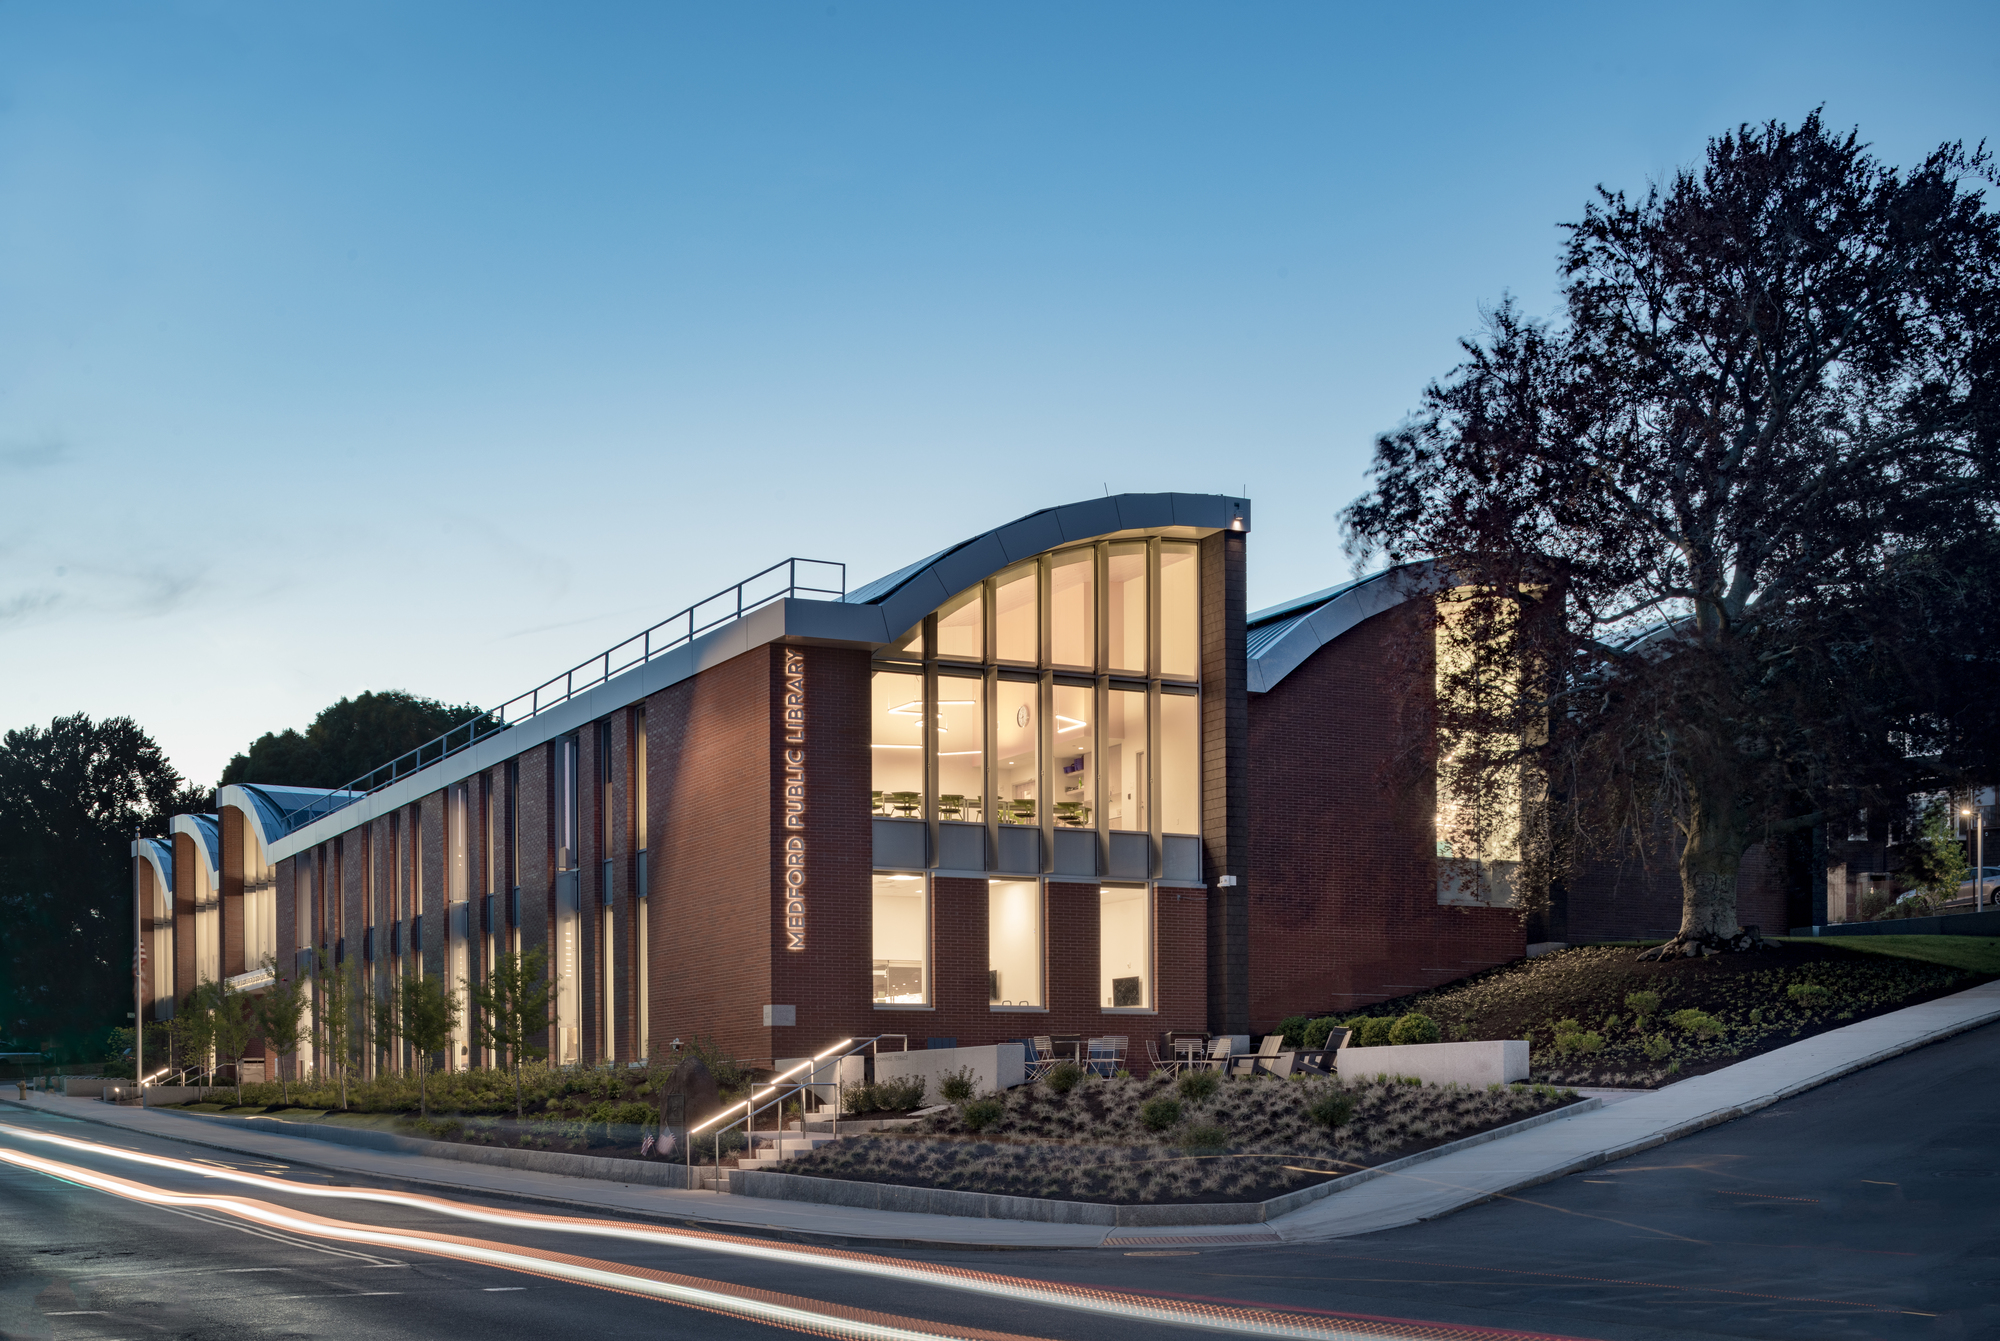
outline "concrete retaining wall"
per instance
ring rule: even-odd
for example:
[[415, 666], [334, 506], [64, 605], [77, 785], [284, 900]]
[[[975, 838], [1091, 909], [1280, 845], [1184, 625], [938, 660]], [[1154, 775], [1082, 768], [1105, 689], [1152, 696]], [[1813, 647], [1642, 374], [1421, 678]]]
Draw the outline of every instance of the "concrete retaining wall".
[[101, 1078], [66, 1076], [61, 1078], [64, 1097], [101, 1097], [106, 1086], [118, 1082]]
[[1529, 1043], [1525, 1040], [1396, 1045], [1341, 1049], [1335, 1054], [1337, 1074], [1345, 1081], [1365, 1080], [1384, 1073], [1393, 1076], [1415, 1076], [1429, 1084], [1456, 1084], [1483, 1088], [1490, 1084], [1526, 1080], [1529, 1076]]
[[1054, 1223], [1130, 1227], [1261, 1223], [1282, 1216], [1344, 1189], [1464, 1149], [1601, 1107], [1602, 1100], [1594, 1098], [1262, 1202], [1171, 1205], [1112, 1205], [880, 1184], [752, 1170], [729, 1171], [729, 1191], [736, 1195], [877, 1210]]
[[874, 1060], [876, 1082], [921, 1076], [926, 1082], [926, 1103], [941, 1102], [940, 1084], [945, 1075], [969, 1066], [975, 1077], [979, 1092], [987, 1093], [1022, 1085], [1025, 1080], [1025, 1049], [1020, 1043], [1003, 1043], [987, 1046], [931, 1049], [879, 1054]]

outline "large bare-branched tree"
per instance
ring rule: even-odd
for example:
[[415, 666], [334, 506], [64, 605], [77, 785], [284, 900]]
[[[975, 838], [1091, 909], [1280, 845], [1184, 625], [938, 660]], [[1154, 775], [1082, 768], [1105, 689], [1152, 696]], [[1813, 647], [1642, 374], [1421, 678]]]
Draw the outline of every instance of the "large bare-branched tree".
[[1749, 846], [1851, 808], [1949, 782], [1995, 764], [1991, 702], [1995, 681], [1996, 501], [2000, 499], [2000, 225], [1981, 193], [1994, 174], [1985, 152], [1947, 144], [1906, 172], [1881, 164], [1855, 136], [1831, 133], [1816, 112], [1799, 126], [1744, 127], [1711, 141], [1704, 160], [1635, 200], [1606, 190], [1566, 232], [1563, 320], [1539, 324], [1505, 304], [1405, 427], [1378, 440], [1372, 487], [1344, 516], [1357, 554], [1433, 560], [1440, 601], [1432, 695], [1440, 800], [1469, 802], [1473, 835], [1496, 822], [1524, 823], [1523, 884], [1545, 884], [1582, 859], [1671, 828], [1679, 836], [1684, 915], [1670, 953], [1743, 945], [1735, 898], [1738, 865]]

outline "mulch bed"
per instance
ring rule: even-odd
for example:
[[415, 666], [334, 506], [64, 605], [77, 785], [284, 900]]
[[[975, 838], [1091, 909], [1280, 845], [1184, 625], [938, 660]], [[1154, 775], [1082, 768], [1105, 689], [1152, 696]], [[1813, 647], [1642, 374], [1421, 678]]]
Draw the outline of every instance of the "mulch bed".
[[[968, 1131], [961, 1109], [932, 1116], [906, 1134], [850, 1137], [782, 1165], [780, 1172], [807, 1176], [1083, 1202], [1166, 1205], [1264, 1200], [1574, 1103], [1576, 1096], [1543, 1085], [1474, 1089], [1389, 1080], [1346, 1084], [1328, 1080], [1230, 1079], [1208, 1098], [1188, 1099], [1166, 1080], [1088, 1079], [1064, 1095], [1035, 1084], [997, 1096], [1005, 1112], [981, 1132]], [[1332, 1091], [1353, 1100], [1352, 1115], [1335, 1128], [1312, 1118], [1311, 1104]], [[1142, 1104], [1165, 1096], [1180, 1105], [1179, 1117], [1168, 1130], [1151, 1131], [1141, 1116]]]
[[[1987, 979], [1984, 975], [1934, 964], [1844, 949], [1832, 942], [1791, 942], [1745, 953], [1641, 962], [1637, 946], [1588, 946], [1562, 950], [1368, 1008], [1374, 1018], [1421, 1012], [1437, 1022], [1446, 1040], [1529, 1039], [1534, 1079], [1554, 1084], [1646, 1088], [1707, 1072], [1826, 1031], [1963, 990]], [[1672, 1023], [1673, 1013], [1690, 1009], [1703, 1012], [1723, 1026], [1721, 1034], [1708, 1039]], [[1626, 997], [1642, 990], [1658, 994], [1661, 1003], [1649, 1019], [1640, 1022]], [[1561, 1034], [1596, 1033], [1603, 1045], [1591, 1052], [1558, 1045]], [[1824, 987], [1825, 998], [1798, 1000], [1787, 991], [1796, 984]]]

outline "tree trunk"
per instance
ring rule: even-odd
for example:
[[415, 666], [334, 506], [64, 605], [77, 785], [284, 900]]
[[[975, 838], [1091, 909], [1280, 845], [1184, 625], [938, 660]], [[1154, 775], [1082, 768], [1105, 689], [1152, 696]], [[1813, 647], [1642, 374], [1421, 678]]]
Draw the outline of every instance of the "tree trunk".
[[1720, 778], [1689, 782], [1691, 798], [1685, 843], [1679, 860], [1684, 906], [1681, 926], [1674, 938], [1645, 956], [1649, 958], [1715, 953], [1723, 950], [1748, 948], [1755, 938], [1746, 939], [1737, 917], [1737, 876], [1748, 841], [1748, 830], [1734, 785]]

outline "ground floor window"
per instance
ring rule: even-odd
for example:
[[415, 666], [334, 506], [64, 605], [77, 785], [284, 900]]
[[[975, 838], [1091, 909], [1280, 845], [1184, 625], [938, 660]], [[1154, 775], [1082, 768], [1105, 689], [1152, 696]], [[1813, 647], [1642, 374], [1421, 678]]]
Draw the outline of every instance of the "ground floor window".
[[1107, 1009], [1150, 1009], [1152, 918], [1147, 886], [1106, 884], [1100, 889], [1100, 925], [1101, 1003]]
[[928, 921], [928, 883], [922, 875], [877, 873], [874, 877], [872, 907], [872, 965], [873, 1001], [879, 1004], [908, 1005], [928, 1004], [928, 964], [930, 943]]
[[1043, 1006], [1043, 902], [1040, 882], [995, 880], [989, 882], [989, 1004], [1000, 1006], [1037, 1007]]

